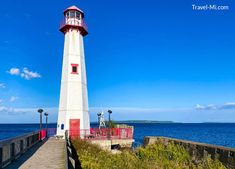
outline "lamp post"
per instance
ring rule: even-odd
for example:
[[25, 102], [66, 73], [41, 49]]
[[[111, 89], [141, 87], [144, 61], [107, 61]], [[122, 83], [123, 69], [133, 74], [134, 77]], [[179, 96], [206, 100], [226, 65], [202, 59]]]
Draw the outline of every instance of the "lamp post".
[[110, 131], [111, 125], [111, 120], [110, 115], [111, 117], [112, 111], [110, 110], [108, 110], [109, 116], [109, 132], [108, 136], [111, 140], [111, 129]]
[[42, 130], [42, 115], [43, 109], [38, 109], [38, 113], [40, 113], [40, 130]]
[[48, 136], [48, 133], [47, 135], [48, 131], [48, 115], [49, 115], [46, 111], [44, 114], [46, 117], [46, 136]]
[[110, 117], [112, 113], [112, 111], [110, 110], [108, 110], [109, 116], [109, 127], [110, 129], [111, 118]]
[[42, 136], [41, 132], [42, 128], [42, 115], [43, 109], [38, 109], [38, 113], [40, 113], [40, 129], [39, 136], [41, 142]]

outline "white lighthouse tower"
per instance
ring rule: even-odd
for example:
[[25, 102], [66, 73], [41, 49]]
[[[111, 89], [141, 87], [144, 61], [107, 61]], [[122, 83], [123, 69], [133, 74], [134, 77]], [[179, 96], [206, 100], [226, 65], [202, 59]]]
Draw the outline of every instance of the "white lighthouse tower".
[[84, 18], [84, 12], [75, 6], [71, 6], [64, 11], [64, 16], [65, 18], [63, 23], [61, 26], [60, 31], [64, 33], [65, 37], [64, 47], [63, 62], [60, 95], [59, 110], [57, 126], [57, 136], [64, 136], [66, 130], [72, 131], [78, 134], [80, 131], [89, 130], [90, 128], [90, 124], [88, 106], [87, 84], [86, 75], [86, 70], [85, 63], [84, 50], [83, 37], [88, 34], [87, 28], [83, 20]]

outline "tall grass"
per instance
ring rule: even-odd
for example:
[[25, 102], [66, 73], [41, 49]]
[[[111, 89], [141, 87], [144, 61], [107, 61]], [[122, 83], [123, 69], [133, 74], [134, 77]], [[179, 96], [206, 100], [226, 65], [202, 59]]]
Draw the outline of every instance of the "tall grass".
[[72, 140], [73, 145], [77, 151], [78, 157], [81, 164], [82, 169], [227, 169], [222, 164], [222, 163], [217, 160], [213, 160], [209, 158], [203, 160], [196, 164], [193, 161], [190, 156], [183, 147], [178, 145], [170, 144], [166, 146], [162, 144], [156, 144], [150, 145], [144, 148], [142, 147], [137, 148], [135, 151], [129, 151], [125, 150], [118, 154], [113, 154], [109, 151], [102, 150], [98, 145], [91, 144], [91, 143], [80, 140]]

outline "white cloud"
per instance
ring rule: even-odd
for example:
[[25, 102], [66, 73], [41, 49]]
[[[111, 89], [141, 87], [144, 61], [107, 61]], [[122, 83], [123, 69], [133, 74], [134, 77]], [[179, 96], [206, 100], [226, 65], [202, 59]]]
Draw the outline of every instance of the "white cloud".
[[18, 99], [20, 98], [13, 96], [10, 98], [10, 102], [13, 102], [17, 100]]
[[231, 102], [232, 103], [226, 103], [223, 105], [218, 108], [220, 109], [235, 109], [235, 103]]
[[[0, 119], [0, 123], [38, 123], [39, 121], [39, 113], [37, 112], [38, 108], [17, 108], [0, 106], [0, 113], [1, 117]], [[43, 108], [44, 111], [49, 113], [49, 123], [58, 121], [57, 120], [57, 118], [58, 108], [52, 107], [48, 107], [50, 108]], [[43, 123], [45, 119], [45, 118], [43, 115]]]
[[197, 104], [195, 107], [196, 110], [214, 110], [218, 109], [218, 107], [212, 104], [206, 105], [205, 106], [203, 105]]
[[24, 114], [27, 112], [31, 112], [33, 110], [29, 109], [20, 109], [9, 107], [2, 106], [1, 108], [0, 106], [0, 113], [4, 113], [10, 115], [16, 115], [19, 114], [17, 115]]
[[21, 77], [27, 80], [28, 80], [36, 78], [40, 78], [41, 76], [39, 73], [30, 71], [27, 69], [29, 68], [25, 68], [22, 70]]
[[2, 101], [4, 100], [0, 99], [0, 103], [4, 102]]
[[134, 115], [134, 117], [137, 113], [139, 117], [139, 115], [150, 114], [166, 113], [177, 112], [188, 112], [192, 110], [193, 109], [181, 108], [164, 109], [162, 108], [150, 108], [132, 107], [102, 107], [104, 108], [98, 107], [91, 107], [90, 106], [89, 111], [96, 114], [97, 113], [102, 111], [107, 112], [109, 109], [113, 111], [115, 115], [116, 114], [119, 114], [121, 119], [121, 114], [124, 115], [122, 114], [130, 115]]
[[41, 76], [38, 72], [34, 72], [29, 70], [29, 69], [25, 67], [25, 68], [22, 69], [22, 71], [18, 68], [12, 68], [8, 71], [6, 72], [12, 75], [20, 76], [21, 77], [26, 80], [34, 79], [36, 78], [40, 78]]
[[[152, 120], [165, 121], [186, 122], [188, 123], [193, 122], [234, 122], [234, 116], [235, 118], [234, 110], [230, 109], [214, 111], [203, 110], [201, 111], [197, 111], [194, 109], [173, 109], [175, 108], [169, 109], [148, 108], [128, 107], [105, 107], [103, 109], [105, 112], [106, 119], [108, 119], [108, 115], [107, 110], [110, 109], [114, 112], [113, 113], [110, 118], [117, 121], [126, 120]], [[0, 106], [0, 112], [1, 114], [0, 123], [39, 123], [39, 114], [37, 111], [39, 107], [29, 108], [18, 108], [6, 107]], [[44, 111], [49, 113], [49, 122], [57, 122], [58, 108], [56, 107], [41, 107]], [[101, 111], [103, 108], [97, 107], [90, 107], [90, 121], [95, 122], [97, 121], [97, 112]], [[43, 115], [43, 121], [46, 119]]]
[[1, 114], [3, 112], [8, 112], [9, 108], [2, 106], [1, 105], [0, 110]]
[[0, 88], [5, 88], [6, 87], [5, 84], [1, 83], [0, 84]]
[[235, 109], [235, 103], [231, 102], [232, 103], [226, 103], [222, 105], [213, 105], [213, 104], [202, 106], [204, 105], [197, 104], [195, 107], [195, 109], [200, 110], [220, 110], [231, 109]]
[[105, 111], [105, 112], [110, 109], [111, 110], [115, 112], [136, 112], [134, 113], [143, 112], [155, 112], [166, 111], [166, 109], [160, 109], [154, 108], [152, 109], [148, 108], [132, 107], [90, 107], [90, 111], [95, 112]]
[[196, 104], [195, 109], [200, 110], [204, 110], [205, 108], [206, 107], [199, 104]]
[[8, 71], [7, 71], [9, 74], [14, 75], [20, 75], [20, 69], [18, 68], [12, 68]]

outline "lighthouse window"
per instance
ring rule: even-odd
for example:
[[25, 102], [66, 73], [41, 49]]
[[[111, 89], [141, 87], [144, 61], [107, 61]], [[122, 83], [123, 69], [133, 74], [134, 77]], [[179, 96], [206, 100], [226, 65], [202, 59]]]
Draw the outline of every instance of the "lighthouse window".
[[72, 74], [78, 74], [78, 64], [71, 64], [72, 68]]
[[77, 67], [75, 66], [72, 67], [72, 72], [75, 73], [77, 73]]
[[69, 12], [67, 12], [66, 15], [67, 18], [69, 18]]
[[78, 12], [76, 12], [76, 19], [80, 19], [80, 13]]
[[75, 11], [71, 11], [70, 14], [70, 18], [75, 18]]

